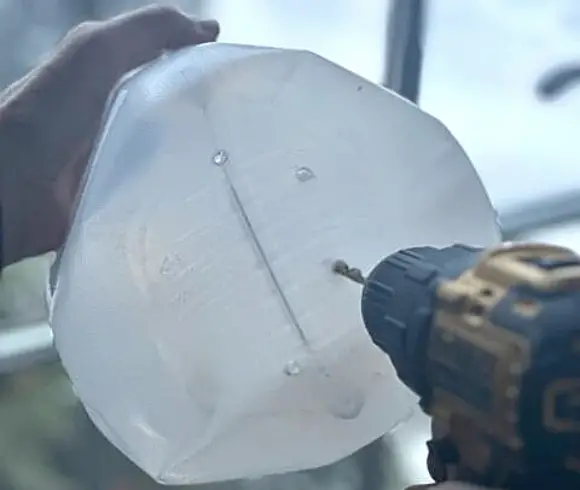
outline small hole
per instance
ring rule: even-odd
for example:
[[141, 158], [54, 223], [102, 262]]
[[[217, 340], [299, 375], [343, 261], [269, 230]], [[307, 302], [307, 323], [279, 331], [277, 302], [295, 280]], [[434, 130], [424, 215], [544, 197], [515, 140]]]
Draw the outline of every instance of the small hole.
[[484, 288], [480, 290], [480, 295], [485, 297], [489, 297], [494, 295], [494, 291], [492, 289], [488, 288]]

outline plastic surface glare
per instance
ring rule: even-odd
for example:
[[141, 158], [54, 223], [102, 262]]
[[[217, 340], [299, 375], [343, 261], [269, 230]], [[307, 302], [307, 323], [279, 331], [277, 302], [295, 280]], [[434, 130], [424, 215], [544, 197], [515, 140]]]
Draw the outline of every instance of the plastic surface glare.
[[484, 246], [498, 241], [495, 214], [473, 168], [453, 137], [439, 122], [393, 94], [309, 52], [210, 43], [165, 57], [123, 81], [115, 92], [57, 274], [51, 314], [58, 352], [91, 419], [113, 444], [160, 483], [190, 484], [301, 470], [328, 464], [348, 455], [392, 429], [409, 415], [417, 399], [399, 382], [387, 357], [374, 347], [361, 322], [358, 287], [331, 272], [331, 261], [343, 257], [367, 270], [388, 253], [415, 245], [444, 246], [456, 241]]

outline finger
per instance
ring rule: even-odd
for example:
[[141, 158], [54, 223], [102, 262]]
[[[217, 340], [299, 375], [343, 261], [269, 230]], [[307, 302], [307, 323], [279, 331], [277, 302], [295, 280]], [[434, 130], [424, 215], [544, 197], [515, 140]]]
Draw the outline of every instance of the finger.
[[149, 34], [149, 38], [165, 39], [167, 49], [176, 49], [188, 45], [214, 41], [219, 36], [219, 23], [214, 19], [203, 20], [191, 17], [175, 7], [165, 6], [148, 6], [117, 16], [107, 22], [111, 25], [115, 25], [122, 29], [127, 26], [131, 26], [137, 29], [142, 29]]
[[148, 7], [126, 14], [121, 15], [106, 22], [102, 26], [104, 35], [108, 38], [109, 45], [118, 51], [116, 57], [122, 57], [128, 64], [122, 68], [125, 72], [157, 57], [165, 51], [178, 49], [216, 40], [219, 33], [219, 24], [214, 20], [202, 20], [191, 18], [175, 8], [154, 6], [156, 7]]

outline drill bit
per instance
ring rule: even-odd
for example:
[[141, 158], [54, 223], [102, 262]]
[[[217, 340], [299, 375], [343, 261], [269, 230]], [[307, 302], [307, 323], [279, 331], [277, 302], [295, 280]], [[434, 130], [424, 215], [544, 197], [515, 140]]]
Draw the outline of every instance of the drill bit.
[[344, 260], [338, 260], [333, 263], [332, 268], [333, 272], [361, 285], [365, 285], [366, 279], [361, 270], [357, 268], [353, 268], [348, 265]]

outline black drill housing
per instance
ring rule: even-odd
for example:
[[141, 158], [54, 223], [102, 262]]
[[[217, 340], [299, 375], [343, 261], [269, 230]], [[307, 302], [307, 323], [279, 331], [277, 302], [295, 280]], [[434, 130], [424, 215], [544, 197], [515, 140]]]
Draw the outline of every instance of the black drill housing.
[[433, 313], [435, 309], [436, 289], [441, 280], [456, 278], [463, 272], [476, 264], [483, 249], [459, 245], [453, 245], [441, 249], [433, 247], [418, 247], [401, 250], [383, 259], [368, 276], [363, 289], [361, 304], [361, 311], [364, 323], [374, 343], [389, 356], [400, 379], [422, 399], [429, 398], [430, 391], [426, 378], [426, 353]]

